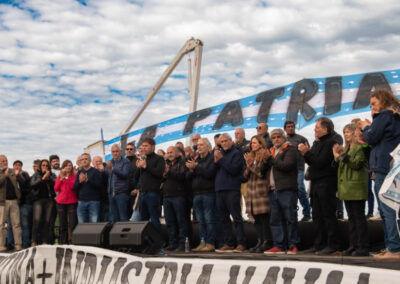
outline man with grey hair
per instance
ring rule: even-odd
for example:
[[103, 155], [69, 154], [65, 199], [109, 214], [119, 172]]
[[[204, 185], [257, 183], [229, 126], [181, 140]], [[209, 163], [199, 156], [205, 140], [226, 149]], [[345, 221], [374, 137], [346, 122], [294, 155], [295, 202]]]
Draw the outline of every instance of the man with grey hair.
[[215, 250], [216, 218], [216, 207], [215, 180], [216, 169], [213, 156], [211, 153], [212, 148], [211, 144], [207, 138], [200, 138], [197, 145], [199, 156], [194, 160], [187, 160], [186, 165], [189, 170], [186, 176], [191, 182], [192, 191], [194, 196], [193, 201], [193, 208], [197, 219], [199, 223], [200, 244], [191, 251], [200, 252], [211, 252]]
[[78, 199], [78, 205], [77, 209], [78, 221], [80, 223], [93, 223], [98, 222], [100, 211], [100, 204], [102, 199], [101, 184], [103, 179], [101, 173], [95, 168], [91, 166], [91, 157], [89, 153], [84, 153], [80, 156], [81, 164], [81, 169], [77, 173], [74, 185], [75, 190], [77, 191]]
[[[246, 241], [240, 207], [240, 191], [243, 172], [245, 164], [243, 154], [233, 146], [233, 142], [231, 136], [224, 132], [219, 139], [221, 149], [214, 149], [214, 162], [217, 169], [215, 182], [216, 200], [221, 222], [225, 236], [224, 245], [220, 248], [215, 251], [217, 252], [243, 252], [246, 248]], [[236, 233], [236, 248], [234, 245], [234, 240], [230, 216], [232, 216], [234, 221]]]
[[196, 133], [194, 134], [193, 134], [191, 138], [192, 146], [193, 149], [196, 153], [197, 149], [197, 146], [198, 142], [201, 137], [200, 134]]
[[268, 180], [270, 209], [270, 225], [274, 247], [264, 252], [266, 254], [284, 254], [286, 250], [288, 254], [296, 254], [298, 251], [297, 246], [300, 241], [298, 232], [297, 213], [297, 193], [298, 189], [297, 178], [297, 150], [287, 140], [285, 133], [282, 129], [277, 128], [271, 131], [271, 138], [273, 146], [263, 159], [265, 163], [262, 168], [262, 172], [267, 172], [266, 175]]
[[107, 189], [109, 197], [109, 203], [110, 219], [112, 223], [123, 221], [128, 221], [130, 216], [128, 215], [129, 209], [128, 209], [130, 202], [130, 182], [131, 164], [129, 160], [122, 157], [122, 152], [121, 147], [117, 144], [113, 144], [111, 148], [111, 152], [113, 159], [107, 162], [107, 166], [105, 171], [108, 181]]
[[236, 128], [234, 133], [235, 137], [235, 139], [234, 144], [237, 149], [243, 153], [248, 152], [249, 150], [249, 142], [251, 142], [247, 140], [245, 136], [245, 131], [243, 128], [237, 127], [239, 128]]
[[92, 159], [92, 166], [100, 172], [101, 176], [100, 190], [102, 194], [102, 198], [100, 204], [99, 222], [105, 222], [109, 221], [109, 198], [107, 192], [107, 177], [105, 173], [105, 169], [106, 165], [107, 164], [103, 163], [103, 158], [100, 156], [94, 156]]
[[20, 251], [22, 248], [22, 233], [20, 223], [19, 201], [21, 197], [20, 191], [16, 182], [24, 183], [25, 179], [20, 170], [8, 168], [8, 158], [4, 155], [0, 155], [0, 252], [8, 251], [5, 245], [6, 241], [6, 231], [5, 223], [9, 220], [12, 226], [15, 243], [15, 250]]

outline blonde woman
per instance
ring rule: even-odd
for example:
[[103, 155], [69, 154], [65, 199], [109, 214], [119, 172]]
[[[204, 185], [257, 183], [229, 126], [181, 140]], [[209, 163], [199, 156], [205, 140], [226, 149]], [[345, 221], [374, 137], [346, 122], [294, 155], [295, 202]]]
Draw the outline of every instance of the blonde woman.
[[267, 180], [265, 175], [261, 171], [264, 156], [267, 152], [265, 141], [263, 137], [259, 136], [252, 136], [250, 143], [250, 152], [243, 154], [246, 162], [246, 168], [243, 175], [248, 179], [246, 202], [246, 213], [252, 215], [255, 221], [254, 224], [257, 234], [257, 244], [248, 250], [251, 252], [263, 252], [271, 247], [271, 235], [269, 223], [269, 199], [267, 189]]
[[345, 147], [336, 144], [333, 148], [333, 153], [335, 161], [338, 165], [338, 196], [340, 200], [344, 200], [349, 219], [349, 248], [341, 254], [347, 256], [351, 255], [356, 256], [369, 256], [368, 226], [365, 215], [365, 207], [368, 191], [368, 171], [367, 160], [365, 156], [361, 145], [356, 142], [356, 137], [355, 133], [357, 126], [353, 124], [349, 124], [344, 127], [343, 131], [345, 143]]

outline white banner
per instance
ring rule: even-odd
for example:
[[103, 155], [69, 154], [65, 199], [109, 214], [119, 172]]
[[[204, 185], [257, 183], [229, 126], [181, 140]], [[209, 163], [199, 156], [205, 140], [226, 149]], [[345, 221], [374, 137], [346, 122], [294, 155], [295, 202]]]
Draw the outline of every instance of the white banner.
[[326, 116], [332, 118], [361, 113], [370, 111], [369, 102], [371, 90], [378, 88], [384, 88], [392, 91], [395, 95], [400, 97], [400, 69], [377, 72], [321, 78], [308, 78], [277, 88], [265, 91], [237, 100], [199, 110], [189, 114], [184, 115], [118, 136], [104, 143], [105, 161], [112, 158], [110, 148], [115, 143], [119, 143], [123, 149], [128, 142], [139, 144], [143, 138], [150, 137], [156, 140], [157, 145], [167, 142], [188, 137], [195, 133], [204, 134], [219, 133], [233, 131], [237, 126], [246, 129], [253, 129], [261, 122], [268, 123], [270, 128], [283, 127], [285, 120], [293, 121], [299, 130], [313, 124], [319, 117]]
[[391, 154], [393, 158], [393, 164], [389, 173], [387, 174], [379, 192], [379, 197], [382, 202], [393, 209], [398, 213], [400, 206], [400, 143]]
[[73, 246], [52, 246], [47, 245], [31, 248], [14, 254], [0, 254], [0, 283], [104, 283], [108, 284], [119, 283], [208, 283], [309, 283], [352, 283], [356, 284], [369, 283], [399, 283], [400, 270], [380, 269], [367, 267], [326, 263], [316, 260], [316, 262], [280, 260], [274, 257], [267, 257], [263, 260], [248, 260], [230, 259], [220, 259], [156, 257], [141, 257], [93, 247]]

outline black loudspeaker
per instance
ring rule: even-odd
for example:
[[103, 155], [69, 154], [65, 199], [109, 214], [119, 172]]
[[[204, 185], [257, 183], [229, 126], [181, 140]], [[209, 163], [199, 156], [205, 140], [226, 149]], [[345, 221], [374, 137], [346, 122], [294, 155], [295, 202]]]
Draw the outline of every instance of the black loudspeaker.
[[112, 227], [111, 223], [106, 222], [104, 223], [81, 223], [76, 226], [72, 233], [72, 244], [77, 245], [93, 246], [102, 247], [108, 247], [109, 243], [109, 233]]
[[149, 222], [145, 220], [145, 222], [116, 222], [110, 232], [110, 246], [115, 247], [119, 247], [130, 248], [137, 252], [147, 253], [152, 254], [158, 252], [162, 247], [165, 241], [161, 233]]

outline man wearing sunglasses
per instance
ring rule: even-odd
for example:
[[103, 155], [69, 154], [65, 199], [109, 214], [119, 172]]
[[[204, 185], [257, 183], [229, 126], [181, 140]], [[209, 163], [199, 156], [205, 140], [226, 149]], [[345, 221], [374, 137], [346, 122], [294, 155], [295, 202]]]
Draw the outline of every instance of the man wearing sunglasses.
[[135, 178], [135, 174], [137, 169], [136, 162], [138, 159], [136, 155], [136, 148], [134, 142], [128, 142], [125, 148], [125, 157], [131, 162], [130, 175], [129, 185], [130, 187], [130, 202], [128, 210], [128, 216], [131, 216], [133, 212], [132, 208], [135, 202], [137, 196], [138, 190], [137, 185], [137, 181]]
[[258, 135], [260, 135], [265, 138], [264, 139], [268, 150], [269, 149], [274, 146], [272, 142], [268, 132], [268, 125], [265, 123], [259, 123], [257, 127], [256, 126], [257, 134]]

